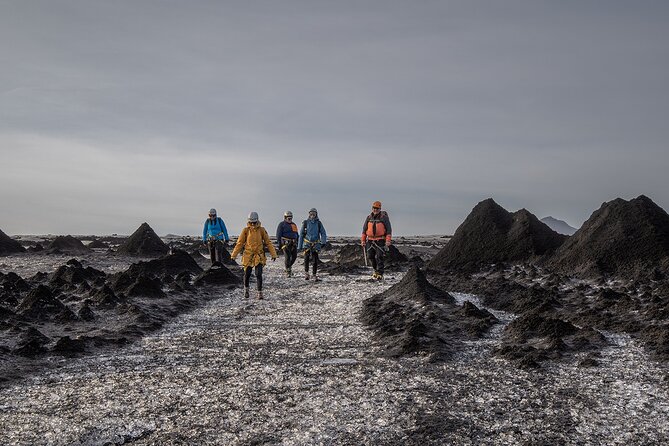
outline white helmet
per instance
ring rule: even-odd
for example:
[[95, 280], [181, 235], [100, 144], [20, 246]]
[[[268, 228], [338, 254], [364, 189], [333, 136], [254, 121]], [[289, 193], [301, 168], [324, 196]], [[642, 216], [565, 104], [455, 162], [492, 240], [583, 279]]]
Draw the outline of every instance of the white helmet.
[[248, 217], [248, 222], [258, 222], [258, 213], [254, 211], [255, 212], [251, 212]]
[[293, 217], [293, 213], [290, 211], [285, 211], [284, 216], [284, 218], [291, 217], [291, 218]]

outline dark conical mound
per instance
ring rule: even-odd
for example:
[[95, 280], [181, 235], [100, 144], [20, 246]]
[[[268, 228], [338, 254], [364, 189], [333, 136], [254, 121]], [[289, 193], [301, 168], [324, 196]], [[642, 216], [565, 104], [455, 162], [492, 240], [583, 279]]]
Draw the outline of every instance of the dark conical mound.
[[0, 255], [12, 254], [13, 253], [25, 252], [25, 248], [17, 241], [12, 239], [1, 230], [0, 231]]
[[464, 222], [460, 225], [451, 239], [441, 251], [430, 262], [430, 268], [443, 269], [474, 270], [493, 263], [527, 261], [554, 251], [562, 244], [566, 237], [553, 231], [524, 208], [512, 214], [508, 212], [490, 198], [477, 204]]
[[41, 285], [30, 292], [17, 308], [17, 312], [26, 318], [43, 321], [48, 320], [68, 321], [76, 319], [74, 313], [54, 296], [48, 287]]
[[81, 241], [70, 235], [65, 236], [59, 236], [54, 239], [49, 245], [47, 250], [50, 253], [83, 254], [86, 254], [91, 252]]
[[169, 248], [158, 236], [148, 224], [145, 221], [118, 249], [119, 253], [131, 255], [152, 256], [164, 255], [169, 252]]
[[194, 279], [194, 283], [196, 286], [213, 285], [237, 285], [240, 283], [240, 279], [226, 267], [222, 266], [217, 268], [212, 268], [203, 272]]
[[451, 295], [435, 287], [428, 282], [424, 274], [420, 269], [414, 267], [409, 270], [401, 281], [384, 292], [365, 300], [360, 316], [362, 321], [373, 329], [384, 345], [389, 355], [394, 356], [416, 353], [427, 353], [434, 359], [446, 359], [450, 357], [464, 338], [468, 336], [479, 336], [497, 321], [490, 313], [482, 312], [470, 302], [467, 308], [458, 307]]
[[573, 236], [569, 238], [546, 264], [552, 268], [572, 274], [583, 276], [614, 275], [625, 277], [633, 277], [652, 272], [657, 268], [669, 272], [669, 215], [649, 198], [642, 195], [637, 198], [627, 201], [619, 198], [602, 204]]

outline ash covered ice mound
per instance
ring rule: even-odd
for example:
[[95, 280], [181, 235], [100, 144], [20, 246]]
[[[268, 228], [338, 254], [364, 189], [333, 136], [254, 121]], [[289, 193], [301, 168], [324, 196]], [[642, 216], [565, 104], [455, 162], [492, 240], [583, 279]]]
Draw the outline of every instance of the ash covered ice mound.
[[649, 198], [642, 195], [629, 201], [619, 198], [602, 204], [573, 236], [568, 239], [546, 263], [550, 267], [556, 270], [585, 277], [608, 275], [631, 278], [647, 275], [658, 269], [665, 273], [669, 272], [669, 215]]
[[70, 235], [66, 236], [58, 236], [48, 245], [47, 252], [53, 254], [65, 254], [76, 255], [87, 254], [92, 251], [84, 245], [80, 240]]
[[17, 241], [11, 238], [7, 235], [0, 229], [0, 255], [4, 255], [16, 253], [25, 252], [25, 248]]
[[479, 336], [498, 320], [490, 313], [477, 308], [468, 301], [462, 306], [456, 305], [455, 300], [451, 295], [430, 284], [421, 270], [413, 266], [400, 282], [383, 292], [365, 300], [360, 315], [361, 321], [374, 330], [389, 356], [400, 356], [410, 354], [428, 354], [432, 360], [444, 360], [450, 358], [461, 346], [462, 340]]
[[477, 204], [463, 223], [459, 226], [451, 240], [432, 260], [429, 266], [436, 269], [476, 270], [489, 264], [530, 261], [553, 252], [564, 242], [566, 236], [556, 233], [527, 210], [523, 209], [513, 213], [507, 211], [490, 198]]
[[118, 252], [122, 254], [144, 256], [161, 256], [166, 254], [169, 252], [169, 248], [145, 221], [118, 249]]

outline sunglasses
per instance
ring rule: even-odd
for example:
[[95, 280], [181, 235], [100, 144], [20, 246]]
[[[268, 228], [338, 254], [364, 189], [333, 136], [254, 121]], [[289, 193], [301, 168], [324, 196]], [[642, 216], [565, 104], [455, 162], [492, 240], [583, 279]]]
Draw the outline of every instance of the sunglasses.
[[216, 214], [209, 214], [209, 217], [212, 218], [216, 217]]
[[286, 217], [286, 220], [292, 220], [293, 217]]
[[379, 210], [382, 208], [376, 207], [372, 207], [373, 210]]

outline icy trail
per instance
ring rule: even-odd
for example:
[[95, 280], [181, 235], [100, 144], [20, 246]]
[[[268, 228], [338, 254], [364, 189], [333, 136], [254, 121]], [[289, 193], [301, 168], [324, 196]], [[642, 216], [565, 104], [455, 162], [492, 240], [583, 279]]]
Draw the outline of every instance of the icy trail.
[[[666, 369], [652, 362], [628, 338], [616, 337], [617, 345], [604, 351], [600, 368], [578, 368], [576, 359], [534, 372], [524, 372], [489, 354], [503, 328], [497, 326], [487, 339], [471, 344], [471, 350], [447, 364], [429, 364], [422, 358], [387, 359], [380, 357], [370, 334], [356, 319], [362, 300], [399, 281], [399, 273], [382, 284], [359, 281], [359, 277], [327, 276], [317, 285], [299, 277], [284, 279], [279, 262], [267, 266], [266, 301], [243, 301], [239, 290], [175, 320], [161, 331], [132, 346], [103, 355], [71, 360], [59, 369], [44, 372], [0, 391], [0, 443], [5, 444], [369, 444], [513, 444], [531, 442], [546, 444], [651, 444], [669, 442], [669, 395], [667, 391]], [[508, 322], [510, 315], [495, 313]]]

